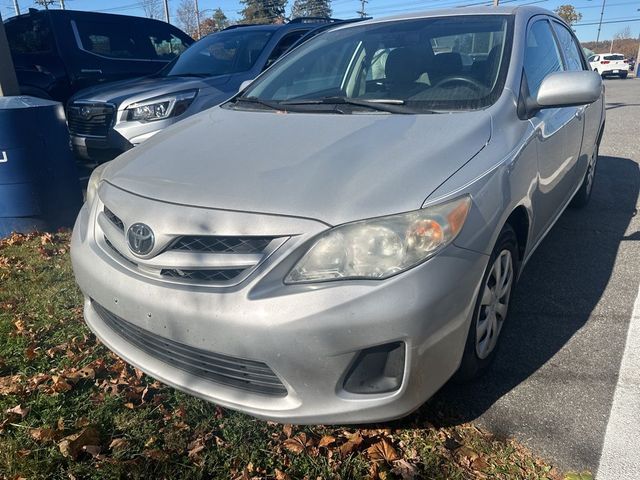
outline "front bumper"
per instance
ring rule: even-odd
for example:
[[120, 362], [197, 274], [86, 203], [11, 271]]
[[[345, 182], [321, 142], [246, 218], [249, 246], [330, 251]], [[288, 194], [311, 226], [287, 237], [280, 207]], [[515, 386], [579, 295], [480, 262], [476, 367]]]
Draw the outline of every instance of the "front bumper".
[[[417, 408], [443, 385], [457, 369], [462, 356], [477, 291], [488, 257], [452, 245], [435, 257], [412, 270], [383, 281], [350, 281], [301, 286], [287, 286], [272, 277], [301, 245], [289, 241], [271, 257], [265, 267], [257, 270], [239, 285], [228, 288], [207, 288], [166, 283], [149, 279], [132, 272], [101, 248], [92, 236], [95, 214], [85, 204], [79, 216], [73, 234], [71, 254], [76, 279], [85, 296], [85, 318], [88, 325], [105, 345], [133, 365], [169, 385], [212, 402], [265, 419], [293, 423], [359, 423], [388, 420], [404, 416]], [[135, 346], [106, 323], [92, 301], [140, 329], [193, 348], [264, 363], [278, 376], [287, 391], [285, 396], [264, 395], [207, 380]], [[399, 389], [388, 393], [354, 394], [343, 389], [345, 376], [361, 350], [393, 342], [405, 342], [404, 375]], [[221, 223], [231, 223], [236, 212], [219, 212]]]

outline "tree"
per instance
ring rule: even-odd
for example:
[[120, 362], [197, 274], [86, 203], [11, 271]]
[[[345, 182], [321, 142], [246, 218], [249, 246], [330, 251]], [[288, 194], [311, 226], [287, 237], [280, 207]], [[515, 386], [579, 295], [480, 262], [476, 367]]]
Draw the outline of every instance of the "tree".
[[332, 14], [331, 0], [295, 0], [294, 5], [293, 3], [291, 18], [303, 17], [325, 17], [330, 18]]
[[632, 38], [631, 29], [628, 25], [624, 29], [618, 32], [614, 35], [614, 39], [617, 40], [631, 39]]
[[181, 0], [181, 1], [176, 11], [176, 17], [178, 25], [181, 29], [193, 38], [197, 38], [197, 17], [195, 7], [195, 2], [192, 0]]
[[572, 25], [582, 19], [582, 14], [576, 10], [574, 6], [569, 4], [564, 4], [566, 5], [561, 5], [557, 7], [554, 11], [557, 15], [564, 19], [567, 24]]
[[141, 5], [145, 15], [148, 18], [154, 19], [158, 19], [162, 18], [163, 14], [163, 10], [161, 5], [160, 0], [141, 0], [140, 5]]
[[240, 0], [244, 7], [240, 13], [242, 16], [241, 23], [247, 23], [251, 24], [258, 23], [276, 23], [284, 19], [287, 0]]
[[214, 12], [212, 16], [204, 19], [201, 23], [201, 31], [202, 35], [205, 35], [223, 30], [231, 25], [227, 17], [224, 13], [221, 8], [217, 8]]

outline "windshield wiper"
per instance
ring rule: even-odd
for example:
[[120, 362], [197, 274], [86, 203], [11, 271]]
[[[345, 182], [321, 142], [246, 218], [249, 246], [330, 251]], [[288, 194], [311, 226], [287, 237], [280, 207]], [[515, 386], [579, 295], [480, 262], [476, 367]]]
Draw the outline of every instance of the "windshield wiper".
[[256, 97], [248, 97], [240, 96], [235, 98], [232, 102], [235, 103], [241, 102], [243, 103], [247, 103], [264, 106], [276, 110], [281, 110], [279, 111], [285, 110], [281, 107], [279, 102], [271, 102], [260, 99]]
[[171, 74], [166, 76], [171, 77], [188, 77], [203, 78], [207, 77], [212, 76], [212, 75], [205, 73], [182, 73], [178, 74]]
[[352, 105], [390, 113], [403, 114], [410, 114], [415, 112], [405, 106], [406, 101], [398, 99], [358, 99], [341, 96], [332, 96], [316, 99], [304, 99], [278, 102], [282, 105], [311, 105], [315, 104]]

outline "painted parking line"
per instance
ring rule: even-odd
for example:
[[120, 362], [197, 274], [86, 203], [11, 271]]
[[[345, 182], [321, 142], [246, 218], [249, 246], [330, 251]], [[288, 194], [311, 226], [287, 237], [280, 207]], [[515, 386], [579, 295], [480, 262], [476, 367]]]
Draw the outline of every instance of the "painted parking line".
[[604, 443], [597, 475], [597, 480], [635, 480], [640, 479], [640, 288], [634, 304], [625, 348], [622, 360], [609, 419], [605, 435]]

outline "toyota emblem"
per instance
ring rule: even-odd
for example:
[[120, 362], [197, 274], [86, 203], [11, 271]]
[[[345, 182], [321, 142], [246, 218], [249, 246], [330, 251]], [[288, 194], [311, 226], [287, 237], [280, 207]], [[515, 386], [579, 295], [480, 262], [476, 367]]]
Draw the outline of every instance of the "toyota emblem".
[[153, 232], [150, 227], [142, 223], [135, 223], [128, 228], [127, 233], [127, 240], [129, 248], [134, 254], [142, 256], [149, 254], [153, 249], [155, 240]]

